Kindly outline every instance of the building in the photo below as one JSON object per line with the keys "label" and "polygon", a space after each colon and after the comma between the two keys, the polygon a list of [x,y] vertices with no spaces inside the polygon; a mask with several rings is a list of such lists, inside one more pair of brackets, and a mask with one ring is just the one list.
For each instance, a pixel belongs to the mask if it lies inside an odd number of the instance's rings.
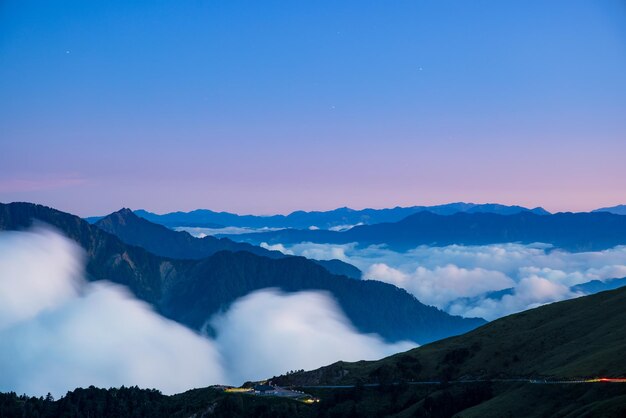
{"label": "building", "polygon": [[276,390],[273,386],[265,384],[258,384],[254,386],[254,390],[255,394],[264,395],[272,395],[276,394]]}

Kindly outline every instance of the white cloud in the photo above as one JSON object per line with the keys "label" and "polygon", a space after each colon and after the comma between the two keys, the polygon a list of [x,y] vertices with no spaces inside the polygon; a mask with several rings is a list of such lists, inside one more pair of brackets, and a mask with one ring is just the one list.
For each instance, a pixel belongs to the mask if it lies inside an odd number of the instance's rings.
{"label": "white cloud", "polygon": [[333,227],[327,228],[331,231],[341,232],[346,231],[355,227],[356,226],[360,226],[364,224],[361,222],[360,222],[356,224],[350,224],[331,226]]}
{"label": "white cloud", "polygon": [[294,251],[288,250],[285,246],[281,244],[277,244],[271,245],[265,242],[260,243],[260,247],[264,248],[271,251],[278,251],[286,255],[294,255]]}
{"label": "white cloud", "polygon": [[[356,243],[346,244],[318,244],[306,242],[287,246],[276,244],[289,253],[316,259],[336,258],[354,265],[363,270],[365,279],[384,281],[405,289],[423,302],[462,316],[478,316],[491,319],[547,303],[581,295],[569,290],[571,286],[590,281],[626,277],[626,246],[618,246],[604,251],[571,253],[540,243],[525,245],[514,243],[474,246],[453,245],[441,247],[421,246],[405,252],[396,252],[380,245],[361,248]],[[503,290],[511,287],[511,293],[503,297],[489,297],[488,292]]]}
{"label": "white cloud", "polygon": [[225,365],[231,380],[238,382],[251,379],[259,379],[297,369],[312,369],[335,362],[339,359],[350,361],[379,359],[388,355],[413,348],[417,345],[411,342],[388,344],[375,334],[360,334],[347,319],[334,300],[327,294],[320,292],[301,292],[294,294],[284,294],[277,290],[267,289],[250,294],[237,301],[226,314],[213,319],[212,323],[217,333],[216,343],[223,351]]}
{"label": "white cloud", "polygon": [[198,386],[205,386],[223,378],[217,351],[212,343],[184,327],[159,316],[146,304],[131,297],[124,288],[107,283],[87,283],[83,281],[82,260],[81,252],[74,243],[53,232],[40,230],[33,232],[0,233],[0,283],[2,303],[0,319],[0,390],[43,394],[50,392],[58,396],[75,387],[93,385],[105,387],[123,385],[156,386],[168,394]]}
{"label": "white cloud", "polygon": [[161,317],[147,304],[134,298],[125,288],[104,281],[87,283],[84,279],[82,251],[71,241],[49,230],[39,230],[31,232],[0,232],[0,386],[0,390],[41,395],[50,392],[58,396],[76,387],[94,385],[102,387],[129,385],[158,388],[168,394],[217,383],[240,384],[245,380],[265,378],[294,369],[317,367],[340,360],[374,359],[413,347],[413,343],[386,344],[379,336],[359,334],[329,295],[320,292],[280,293],[275,290],[258,291],[235,302],[230,310],[212,320],[218,333],[214,340],[199,335],[179,324]]}
{"label": "white cloud", "polygon": [[586,279],[599,280],[603,281],[607,279],[614,278],[619,278],[626,277],[626,265],[607,265],[597,268],[589,268],[586,272]]}
{"label": "white cloud", "polygon": [[[42,230],[38,232],[3,232],[0,242],[0,317],[0,328],[5,328],[13,323],[32,318],[43,310],[53,308],[76,295],[77,282],[82,275],[82,255],[71,242],[48,230]],[[46,280],[40,279],[46,276]]]}
{"label": "white cloud", "polygon": [[174,231],[185,231],[197,238],[203,238],[207,236],[224,235],[238,235],[252,233],[267,232],[280,230],[284,228],[276,228],[264,227],[260,228],[242,227],[238,227],[228,226],[230,227],[216,228],[194,227],[174,227]]}
{"label": "white cloud", "polygon": [[504,295],[501,299],[497,300],[489,298],[481,298],[474,303],[468,304],[462,300],[452,304],[449,309],[450,313],[471,317],[476,316],[482,317],[491,320],[513,313],[534,308],[549,303],[581,296],[583,294],[572,292],[568,287],[537,276],[533,276],[522,278],[516,285],[512,294]]}
{"label": "white cloud", "polygon": [[287,246],[280,244],[275,244],[270,246],[266,243],[261,243],[261,246],[265,248],[278,250],[286,254],[292,255],[296,255],[318,260],[326,260],[337,259],[348,262],[349,256],[346,254],[351,253],[351,257],[359,253],[355,251],[356,244],[335,245],[327,244],[319,244],[306,242]]}
{"label": "white cloud", "polygon": [[465,297],[474,297],[489,291],[506,289],[515,286],[515,282],[504,274],[500,272],[478,268],[470,269],[460,268],[455,265],[450,264],[440,267],[436,267],[432,270],[424,267],[417,267],[414,272],[406,273],[390,267],[383,263],[372,264],[364,274],[367,279],[382,281],[393,284],[408,291],[424,303],[444,308],[453,300]]}

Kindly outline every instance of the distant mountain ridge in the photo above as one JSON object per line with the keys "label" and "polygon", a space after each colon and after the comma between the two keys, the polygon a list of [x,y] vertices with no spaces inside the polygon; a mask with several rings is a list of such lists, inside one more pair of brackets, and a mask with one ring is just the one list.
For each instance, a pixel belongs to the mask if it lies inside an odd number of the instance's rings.
{"label": "distant mountain ridge", "polygon": [[594,212],[607,212],[619,215],[626,215],[626,205],[621,204],[623,205],[616,205],[618,206],[600,208],[593,211]]}
{"label": "distant mountain ridge", "polygon": [[[159,215],[143,210],[134,211],[138,216],[169,227],[190,226],[217,228],[224,226],[259,228],[267,227],[272,228],[287,228],[304,229],[314,226],[322,229],[326,229],[351,226],[359,224],[373,224],[385,222],[396,222],[410,215],[423,211],[428,211],[443,215],[449,215],[460,212],[475,213],[485,213],[513,214],[523,212],[530,212],[540,215],[550,214],[546,210],[540,207],[530,209],[519,206],[510,206],[498,204],[481,204],[458,202],[443,205],[402,207],[375,209],[370,208],[359,210],[343,207],[328,211],[296,211],[286,215],[259,216],[255,215],[241,215],[225,212],[216,212],[206,209],[200,209],[189,212],[175,212]],[[86,219],[91,223],[95,222],[102,217],[92,217]]]}
{"label": "distant mountain ridge", "polygon": [[57,228],[84,248],[87,256],[87,275],[90,280],[109,280],[126,286],[139,298],[153,305],[158,312],[167,317],[198,331],[214,313],[226,310],[234,300],[256,290],[273,287],[288,292],[307,290],[328,291],[360,332],[379,334],[388,341],[411,340],[422,343],[462,333],[485,323],[482,319],[468,319],[450,315],[433,307],[424,305],[406,291],[382,282],[353,280],[344,276],[332,275],[323,267],[303,257],[289,257],[274,259],[256,255],[246,251],[220,251],[208,257],[196,260],[181,260],[158,256],[140,247],[124,243],[119,238],[75,216],[43,206],[29,203],[0,204],[0,230],[17,230],[30,227],[35,219]]}
{"label": "distant mountain ridge", "polygon": [[357,226],[349,230],[341,232],[322,230],[305,230],[287,229],[278,231],[243,234],[232,238],[239,241],[254,243],[266,242],[272,244],[280,243],[284,244],[305,242],[341,244],[356,242],[361,245],[384,244],[396,250],[406,250],[422,245],[444,246],[453,244],[466,245],[481,245],[512,242],[529,243],[540,242],[552,244],[556,247],[574,251],[591,251],[607,249],[617,245],[626,244],[626,217],[605,212],[589,213],[560,213],[549,215],[538,215],[528,212],[506,215],[487,213],[460,213],[444,216],[428,212],[419,212],[398,222]]}
{"label": "distant mountain ridge", "polygon": [[[124,208],[101,219],[94,224],[101,229],[116,236],[127,244],[139,246],[156,255],[178,259],[199,259],[207,257],[221,251],[246,251],[258,255],[275,259],[289,257],[278,251],[272,251],[246,243],[239,243],[226,238],[216,238],[212,236],[207,236],[203,238],[197,238],[184,231],[174,231],[162,225],[156,224],[138,216],[129,209]],[[344,275],[356,279],[361,279],[362,272],[354,266],[339,260],[310,260],[322,266],[332,274]]]}
{"label": "distant mountain ridge", "polygon": [[598,292],[617,289],[626,286],[626,278],[614,278],[610,279],[601,281],[599,280],[595,280],[583,283],[570,287],[571,290],[575,292],[582,292],[588,294],[598,293]]}
{"label": "distant mountain ridge", "polygon": [[[617,289],[626,286],[626,278],[610,278],[612,279],[598,280],[593,280],[570,286],[569,287],[571,292],[577,293],[585,295],[589,295],[605,291]],[[473,305],[479,303],[482,299],[500,300],[507,295],[513,295],[516,289],[512,288],[506,288],[498,291],[490,291],[477,296],[458,299],[455,303],[462,303],[466,305]]]}

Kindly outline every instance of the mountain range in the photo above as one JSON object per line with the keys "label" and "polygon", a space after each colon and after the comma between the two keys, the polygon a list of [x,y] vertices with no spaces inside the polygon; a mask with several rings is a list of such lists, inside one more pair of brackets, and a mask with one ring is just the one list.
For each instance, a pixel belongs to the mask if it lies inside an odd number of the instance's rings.
{"label": "mountain range", "polygon": [[[327,211],[296,211],[286,215],[259,216],[255,215],[240,215],[227,212],[217,212],[206,209],[200,209],[189,212],[173,212],[160,215],[143,210],[136,210],[136,214],[152,222],[171,227],[193,226],[197,227],[216,228],[229,226],[234,227],[259,228],[284,228],[307,229],[311,227],[316,227],[322,229],[343,229],[359,224],[373,224],[385,222],[395,222],[415,213],[427,211],[443,215],[448,215],[461,212],[470,213],[484,213],[513,214],[523,212],[530,212],[540,215],[550,214],[541,207],[530,209],[519,206],[509,206],[498,204],[481,204],[459,202],[434,206],[419,206],[356,210],[345,207]],[[93,224],[102,217],[91,217],[86,219]]]}
{"label": "mountain range", "polygon": [[[199,259],[207,257],[221,251],[230,251],[235,252],[244,251],[254,254],[275,259],[289,257],[278,251],[271,251],[261,247],[233,241],[227,238],[216,238],[212,236],[206,236],[202,238],[196,238],[184,231],[174,231],[162,225],[156,224],[138,216],[129,209],[125,208],[99,219],[94,225],[103,230],[114,235],[127,244],[141,247],[156,255],[178,259]],[[339,260],[310,260],[320,265],[333,274],[342,275],[357,279],[361,278],[362,272],[352,265]]]}
{"label": "mountain range", "polygon": [[605,212],[585,213],[560,213],[548,215],[539,215],[529,212],[522,212],[510,215],[503,215],[491,213],[458,213],[450,215],[440,215],[425,211],[408,216],[399,222],[357,226],[342,232],[323,230],[306,230],[286,229],[277,231],[242,234],[232,238],[245,242],[256,243],[266,242],[272,244],[280,243],[284,244],[305,242],[342,244],[356,242],[363,246],[375,244],[387,244],[391,249],[404,250],[414,248],[420,245],[443,246],[454,244],[465,245],[481,245],[510,242],[531,243],[539,242],[552,244],[556,247],[572,251],[593,251],[606,249],[621,244],[626,244],[626,217]]}
{"label": "mountain range", "polygon": [[16,230],[30,227],[36,220],[52,226],[74,240],[85,250],[87,257],[87,273],[90,280],[109,280],[126,286],[139,298],[153,305],[158,312],[193,329],[199,330],[213,314],[227,310],[231,303],[255,290],[274,287],[289,292],[308,290],[321,290],[331,294],[357,329],[362,332],[379,334],[388,341],[409,340],[424,343],[464,332],[485,323],[482,319],[468,319],[450,315],[433,307],[424,305],[406,291],[382,282],[356,280],[340,275],[333,275],[317,263],[302,257],[269,258],[246,251],[218,251],[207,257],[198,259],[178,259],[156,255],[141,247],[127,244],[115,236],[75,216],[43,206],[27,203],[0,204],[0,230]]}
{"label": "mountain range", "polygon": [[626,205],[616,205],[618,206],[600,208],[593,211],[594,212],[607,212],[620,215],[626,215]]}
{"label": "mountain range", "polygon": [[613,279],[604,280],[602,281],[598,280],[594,280],[576,285],[570,287],[571,290],[575,292],[581,292],[587,294],[592,294],[597,293],[603,291],[617,289],[626,286],[626,278],[615,278]]}
{"label": "mountain range", "polygon": [[[330,273],[328,268],[302,257],[287,256],[248,244],[215,237],[198,238],[157,225],[125,209],[101,218],[94,226],[73,215],[30,203],[0,204],[0,230],[24,229],[42,221],[74,240],[85,250],[89,280],[110,280],[128,286],[136,296],[152,304],[158,312],[193,329],[200,329],[213,313],[225,310],[235,299],[259,288],[276,287],[288,292],[313,289],[329,291],[361,332],[376,332],[389,341],[411,339],[427,345],[376,361],[340,362],[311,371],[301,371],[268,379],[274,384],[297,387],[322,400],[310,406],[292,400],[227,393],[217,388],[198,389],[174,396],[164,396],[157,391],[134,388],[106,389],[89,388],[72,391],[58,401],[0,393],[0,416],[136,416],[138,411],[153,416],[200,416],[361,417],[380,416],[411,417],[593,416],[620,417],[625,413],[626,386],[615,383],[603,383],[602,379],[626,377],[623,355],[626,350],[626,287],[539,307],[490,322],[455,317],[425,305],[401,289],[385,283],[359,280]],[[345,232],[288,230],[275,232],[318,234],[334,237],[357,231],[357,238],[400,236],[394,245],[403,246],[416,230],[419,238],[436,236],[443,243],[459,236],[471,243],[484,243],[494,239],[553,239],[553,245],[577,249],[607,246],[623,237],[621,216],[608,213],[537,215],[528,212],[509,215],[459,213],[445,216],[422,211],[396,223],[357,227]],[[626,279],[613,279],[603,283],[589,282],[571,288],[583,292],[591,292],[624,285]],[[440,228],[440,236],[426,227],[430,224]],[[557,383],[574,380],[581,383]]]}

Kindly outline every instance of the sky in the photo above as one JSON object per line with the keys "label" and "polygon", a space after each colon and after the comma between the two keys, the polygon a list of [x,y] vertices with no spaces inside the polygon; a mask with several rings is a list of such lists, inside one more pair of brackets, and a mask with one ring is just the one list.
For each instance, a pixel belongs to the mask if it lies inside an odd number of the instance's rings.
{"label": "sky", "polygon": [[489,202],[544,207],[550,211],[587,210],[626,202],[626,2],[613,0],[581,1],[274,1],[205,0],[175,1],[50,1],[6,0],[0,1],[0,202],[33,201],[84,216],[102,214],[124,207],[162,212],[200,208],[257,214],[286,213],[296,209],[323,210],[343,206],[358,208],[438,204],[454,201]]}

